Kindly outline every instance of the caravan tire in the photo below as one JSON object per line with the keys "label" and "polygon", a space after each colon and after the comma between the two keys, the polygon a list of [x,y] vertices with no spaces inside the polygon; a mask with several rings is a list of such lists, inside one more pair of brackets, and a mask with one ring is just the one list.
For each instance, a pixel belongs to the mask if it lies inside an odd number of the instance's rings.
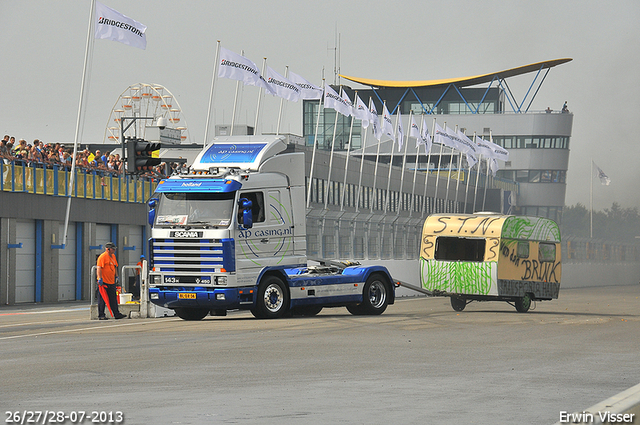
{"label": "caravan tire", "polygon": [[517,311],[517,312],[524,313],[528,311],[531,305],[531,294],[527,293],[524,296],[515,300],[515,307]]}

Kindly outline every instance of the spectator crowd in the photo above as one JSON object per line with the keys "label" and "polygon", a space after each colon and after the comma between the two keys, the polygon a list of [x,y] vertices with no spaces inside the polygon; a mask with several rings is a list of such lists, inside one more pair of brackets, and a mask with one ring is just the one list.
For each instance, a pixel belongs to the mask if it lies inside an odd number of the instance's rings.
{"label": "spectator crowd", "polygon": [[[51,144],[35,139],[32,144],[28,144],[23,138],[16,143],[14,136],[5,135],[0,144],[0,159],[7,165],[13,163],[19,165],[51,169],[55,168],[70,171],[73,163],[73,147],[66,147],[59,143]],[[116,176],[125,172],[125,165],[119,154],[112,154],[98,150],[92,152],[88,149],[78,150],[75,160],[75,167],[88,172],[95,172],[102,176]],[[148,170],[143,176],[151,178],[165,178],[165,164],[163,162],[152,170]],[[169,168],[174,169],[174,163]]]}

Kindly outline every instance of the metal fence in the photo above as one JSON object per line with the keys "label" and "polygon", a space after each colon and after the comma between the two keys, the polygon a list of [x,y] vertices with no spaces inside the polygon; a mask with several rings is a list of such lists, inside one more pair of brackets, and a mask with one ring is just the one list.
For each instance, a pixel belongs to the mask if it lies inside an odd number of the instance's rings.
{"label": "metal fence", "polygon": [[63,167],[53,166],[49,168],[14,162],[7,164],[0,161],[0,191],[18,192],[67,197],[69,196],[88,199],[96,199],[125,202],[144,203],[154,191],[159,179],[119,174],[115,175],[110,173],[92,170],[80,169],[75,170],[74,186],[69,194],[69,183],[71,176],[71,171]]}

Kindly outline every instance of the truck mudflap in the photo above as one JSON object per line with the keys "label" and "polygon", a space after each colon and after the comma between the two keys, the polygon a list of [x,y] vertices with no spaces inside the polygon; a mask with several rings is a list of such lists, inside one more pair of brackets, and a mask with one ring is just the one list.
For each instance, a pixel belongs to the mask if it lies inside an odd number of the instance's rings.
{"label": "truck mudflap", "polygon": [[171,288],[167,289],[151,288],[149,290],[150,301],[159,306],[172,309],[185,307],[190,308],[226,309],[250,309],[255,303],[257,287],[251,286],[249,287],[227,288]]}

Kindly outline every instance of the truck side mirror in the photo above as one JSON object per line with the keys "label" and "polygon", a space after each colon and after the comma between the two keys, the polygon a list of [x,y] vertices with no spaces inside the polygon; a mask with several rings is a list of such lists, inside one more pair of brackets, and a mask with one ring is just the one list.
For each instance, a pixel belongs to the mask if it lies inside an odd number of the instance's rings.
{"label": "truck side mirror", "polygon": [[157,198],[150,198],[148,202],[149,211],[148,214],[148,221],[150,225],[153,225],[153,223],[155,219],[155,215],[156,211],[155,210],[158,200]]}
{"label": "truck side mirror", "polygon": [[241,198],[239,201],[240,213],[241,211],[240,218],[241,222],[238,224],[245,229],[249,229],[253,227],[252,205],[251,201],[245,198]]}

